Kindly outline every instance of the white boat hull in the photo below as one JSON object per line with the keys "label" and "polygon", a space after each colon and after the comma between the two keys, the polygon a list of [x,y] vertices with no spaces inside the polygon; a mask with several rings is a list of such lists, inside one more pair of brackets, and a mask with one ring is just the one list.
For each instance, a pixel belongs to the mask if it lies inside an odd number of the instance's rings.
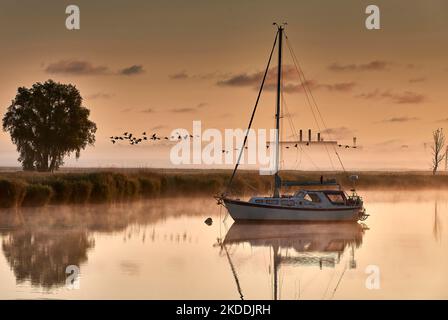
{"label": "white boat hull", "polygon": [[231,217],[236,221],[311,221],[358,221],[362,215],[362,207],[351,207],[324,209],[313,209],[293,207],[289,207],[262,205],[252,203],[238,200],[224,199],[224,203]]}

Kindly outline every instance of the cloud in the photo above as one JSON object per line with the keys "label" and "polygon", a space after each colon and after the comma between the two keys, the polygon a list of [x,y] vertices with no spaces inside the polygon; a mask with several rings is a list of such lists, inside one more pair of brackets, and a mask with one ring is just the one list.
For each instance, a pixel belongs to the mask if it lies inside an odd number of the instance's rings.
{"label": "cloud", "polygon": [[354,97],[360,98],[367,99],[376,99],[381,97],[381,95],[378,89],[375,90],[370,92],[368,92],[359,94]]}
{"label": "cloud", "polygon": [[405,68],[410,69],[417,69],[421,67],[422,66],[411,63],[409,63],[405,65]]}
{"label": "cloud", "polygon": [[208,72],[210,73],[205,73],[194,75],[193,74],[192,78],[196,78],[202,80],[214,79],[221,78],[229,77],[229,73],[213,72]]}
{"label": "cloud", "polygon": [[422,77],[417,77],[419,78],[415,78],[409,79],[409,83],[415,83],[422,82],[426,81],[426,78]]}
{"label": "cloud", "polygon": [[179,72],[174,74],[169,75],[169,78],[175,80],[181,80],[189,78],[189,75],[184,71]]}
{"label": "cloud", "polygon": [[383,96],[390,99],[395,103],[400,104],[416,104],[424,102],[426,98],[423,94],[419,94],[414,92],[408,91],[406,91],[402,93],[395,93],[387,92],[383,93]]}
{"label": "cloud", "polygon": [[338,72],[349,71],[380,71],[387,70],[391,63],[387,61],[375,60],[370,62],[362,64],[347,64],[343,65],[338,63],[334,63],[328,66],[328,69],[332,71]]}
{"label": "cloud", "polygon": [[46,72],[52,74],[61,74],[82,75],[101,75],[109,73],[109,69],[105,66],[95,66],[89,62],[85,61],[77,60],[62,60],[48,65],[45,69]]}
{"label": "cloud", "polygon": [[348,138],[353,136],[354,134],[353,130],[350,129],[344,126],[340,126],[342,127],[328,128],[321,131],[322,136],[329,135],[331,139],[343,139]]}
{"label": "cloud", "polygon": [[[45,72],[51,74],[79,75],[108,75],[113,73],[107,66],[99,65],[95,65],[90,62],[81,60],[62,60],[57,62],[49,64],[45,69]],[[140,74],[145,72],[142,65],[134,65],[122,69],[117,72],[118,75],[123,75],[128,76]]]}
{"label": "cloud", "polygon": [[238,87],[243,86],[253,86],[261,82],[262,76],[259,74],[261,73],[249,74],[244,73],[242,74],[235,75],[227,79],[221,80],[217,82],[217,85],[222,86],[234,86]]}
{"label": "cloud", "polygon": [[419,120],[419,118],[415,117],[410,117],[405,116],[401,117],[394,117],[380,121],[382,122],[395,123],[406,122]]}
{"label": "cloud", "polygon": [[[216,82],[217,86],[244,87],[251,87],[258,90],[264,74],[263,72],[257,72],[249,74],[247,73],[236,74]],[[283,68],[282,77],[284,82],[283,87],[283,91],[287,93],[300,93],[304,91],[303,84],[297,82],[300,78],[294,66],[287,65]],[[307,80],[303,83],[311,90],[325,89],[331,91],[335,91],[344,92],[351,91],[356,84],[355,82],[346,82],[329,84],[319,83],[314,80]],[[271,68],[268,72],[264,86],[265,90],[272,91],[277,90],[277,72],[276,68]]]}
{"label": "cloud", "polygon": [[355,82],[343,82],[345,83],[340,83],[330,84],[320,85],[327,89],[331,91],[337,91],[344,92],[351,91],[356,84]]}
{"label": "cloud", "polygon": [[114,95],[112,94],[100,92],[86,96],[88,97],[85,98],[93,100],[96,99],[109,99],[113,97]]}
{"label": "cloud", "polygon": [[417,104],[427,101],[426,97],[422,94],[417,93],[410,91],[405,91],[401,93],[396,93],[389,91],[391,90],[381,92],[377,89],[374,91],[366,93],[361,93],[355,97],[366,99],[388,99],[390,102],[398,104]]}
{"label": "cloud", "polygon": [[183,80],[190,79],[205,80],[223,78],[227,77],[230,75],[228,73],[224,74],[225,73],[215,72],[204,73],[194,74],[189,74],[185,71],[181,71],[176,73],[174,73],[167,76],[172,80]]}
{"label": "cloud", "polygon": [[[352,90],[356,86],[356,82],[346,82],[330,84],[321,84],[316,81],[312,80],[306,80],[305,85],[312,91],[321,89],[325,89],[329,91],[343,92],[347,92]],[[289,83],[283,85],[283,91],[287,93],[300,93],[304,92],[304,88],[302,84],[295,84]],[[266,90],[272,91],[276,90],[277,86],[276,84],[267,84],[265,87]]]}
{"label": "cloud", "polygon": [[189,113],[198,111],[198,109],[204,108],[209,105],[207,104],[209,103],[203,102],[196,104],[196,107],[185,107],[175,108],[169,109],[169,112],[176,113]]}
{"label": "cloud", "polygon": [[183,108],[174,108],[169,110],[170,112],[177,113],[188,113],[196,111],[196,109],[194,108],[185,107]]}
{"label": "cloud", "polygon": [[209,105],[207,104],[209,103],[203,102],[202,102],[198,104],[197,107],[198,108],[203,108]]}
{"label": "cloud", "polygon": [[132,66],[122,69],[119,72],[120,75],[130,76],[135,75],[141,74],[145,72],[142,65],[132,65]]}
{"label": "cloud", "polygon": [[[219,80],[216,84],[220,86],[249,87],[259,87],[261,83],[264,73],[264,71],[260,71],[253,73],[242,73],[234,75],[228,75],[223,79]],[[284,81],[288,81],[293,79],[298,81],[298,75],[296,70],[294,66],[288,65],[284,65],[282,72],[282,76]],[[277,80],[277,67],[271,67],[268,72],[265,83],[266,86],[275,85]]]}
{"label": "cloud", "polygon": [[147,108],[140,111],[143,113],[152,113],[155,111],[151,108]]}
{"label": "cloud", "polygon": [[448,118],[443,118],[445,119],[440,119],[435,122],[448,122]]}

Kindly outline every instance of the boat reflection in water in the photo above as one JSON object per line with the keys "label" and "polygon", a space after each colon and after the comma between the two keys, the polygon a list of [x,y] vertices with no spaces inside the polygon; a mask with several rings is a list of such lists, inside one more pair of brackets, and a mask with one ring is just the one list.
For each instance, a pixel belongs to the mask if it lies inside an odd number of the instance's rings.
{"label": "boat reflection in water", "polygon": [[278,299],[278,273],[280,268],[287,265],[294,266],[315,266],[321,269],[326,267],[333,268],[341,262],[341,257],[346,250],[350,250],[349,268],[356,269],[355,248],[361,247],[364,232],[368,229],[366,225],[355,222],[345,222],[295,223],[245,223],[237,222],[231,226],[220,245],[228,259],[234,276],[241,299],[244,298],[235,266],[232,261],[229,248],[235,245],[248,244],[252,247],[261,247],[270,248],[272,255],[273,299]]}

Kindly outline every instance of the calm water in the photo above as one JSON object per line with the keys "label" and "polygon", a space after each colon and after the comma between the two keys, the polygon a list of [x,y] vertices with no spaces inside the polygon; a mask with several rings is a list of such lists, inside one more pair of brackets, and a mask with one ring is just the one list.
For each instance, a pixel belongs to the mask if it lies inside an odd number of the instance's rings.
{"label": "calm water", "polygon": [[[38,298],[46,299],[239,299],[241,295],[246,299],[358,299],[420,298],[448,299],[448,194],[441,192],[407,192],[362,192],[370,218],[363,224],[261,224],[234,224],[229,216],[221,223],[227,213],[210,198],[182,198],[144,201],[125,204],[64,207],[59,206],[11,211],[0,211],[0,299]],[[79,289],[69,289],[66,285],[66,269],[68,265],[79,266]],[[379,269],[379,289],[367,289],[368,267]],[[203,222],[208,216],[214,219],[210,227]]]}

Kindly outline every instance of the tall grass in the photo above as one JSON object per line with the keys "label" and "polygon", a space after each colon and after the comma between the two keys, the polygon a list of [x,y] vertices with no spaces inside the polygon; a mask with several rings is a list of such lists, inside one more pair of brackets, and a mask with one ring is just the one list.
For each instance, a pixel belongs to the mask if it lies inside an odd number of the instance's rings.
{"label": "tall grass", "polygon": [[50,202],[53,194],[53,190],[50,186],[41,184],[29,184],[26,188],[26,192],[21,206],[43,206]]}
{"label": "tall grass", "polygon": [[18,180],[0,179],[0,207],[7,208],[21,205],[25,196],[26,192],[26,184]]}
{"label": "tall grass", "polygon": [[69,203],[76,203],[83,204],[88,202],[90,198],[93,189],[93,185],[90,181],[86,181],[80,180],[82,181],[75,181],[71,182],[72,190],[72,192]]}
{"label": "tall grass", "polygon": [[[130,200],[137,198],[151,198],[164,196],[207,195],[211,196],[221,192],[226,188],[231,172],[227,170],[168,170],[162,173],[154,170],[102,171],[98,171],[47,173],[29,173],[21,172],[0,174],[0,207],[33,206],[42,206],[48,204],[68,204],[99,203]],[[413,172],[404,173],[362,172],[356,188],[361,189],[415,189],[428,188],[437,189],[444,188],[448,189],[448,175],[432,175]],[[233,194],[244,196],[269,192],[272,188],[273,181],[272,176],[263,176],[254,171],[242,171],[237,174],[230,190]],[[281,173],[283,180],[310,181],[309,180],[319,181],[322,173],[289,171]],[[353,185],[345,173],[325,172],[324,178],[336,178],[344,188],[349,188]]]}

